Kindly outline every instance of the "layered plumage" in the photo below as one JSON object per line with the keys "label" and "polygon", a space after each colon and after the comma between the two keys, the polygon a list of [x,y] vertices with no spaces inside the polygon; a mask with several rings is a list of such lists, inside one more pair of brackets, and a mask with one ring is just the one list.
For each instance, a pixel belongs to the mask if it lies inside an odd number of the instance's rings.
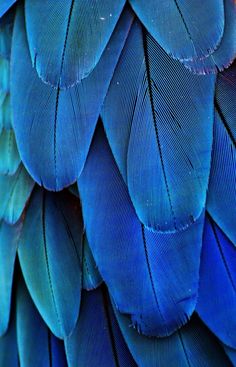
{"label": "layered plumage", "polygon": [[0,5],[0,340],[0,367],[66,367],[123,366],[165,367],[236,366],[236,226],[236,118],[235,107],[236,85],[236,5],[234,0],[207,0],[200,5],[196,0],[105,1],[91,0],[52,1],[24,0],[3,0]]}

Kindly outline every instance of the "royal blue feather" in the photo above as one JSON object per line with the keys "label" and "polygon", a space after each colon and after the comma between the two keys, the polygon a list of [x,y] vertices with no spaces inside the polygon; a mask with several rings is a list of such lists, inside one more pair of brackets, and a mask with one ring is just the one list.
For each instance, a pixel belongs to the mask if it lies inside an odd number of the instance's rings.
{"label": "royal blue feather", "polygon": [[83,275],[82,273],[83,279],[83,289],[88,290],[86,291],[92,290],[96,288],[102,283],[102,279],[97,266],[92,255],[86,236],[84,236],[83,243]]}
{"label": "royal blue feather", "polygon": [[136,366],[123,339],[113,312],[105,286],[89,292],[83,291],[82,296],[82,301],[80,315],[75,329],[72,335],[65,340],[66,353],[69,367],[81,366],[92,367],[98,366],[109,367],[125,366],[134,367]]}
{"label": "royal blue feather", "polygon": [[49,367],[67,367],[67,363],[64,345],[64,342],[61,340],[57,338],[52,334],[50,335],[51,351],[51,366]]}
{"label": "royal blue feather", "polygon": [[11,320],[6,334],[4,336],[0,337],[0,366],[5,367],[19,367],[17,341],[16,334],[15,315]]}
{"label": "royal blue feather", "polygon": [[161,336],[170,334],[188,320],[192,313],[196,304],[201,245],[202,227],[202,217],[187,230],[172,234],[166,234],[154,233],[145,229],[138,219],[136,215],[125,184],[114,161],[103,131],[99,130],[97,132],[84,169],[78,183],[82,205],[86,231],[90,247],[100,272],[108,287],[120,311],[131,315],[133,324],[142,332],[149,335],[157,335]]}
{"label": "royal blue feather", "polygon": [[75,326],[79,311],[82,276],[82,235],[83,227],[79,204],[73,195],[68,192],[62,192],[57,194],[47,192],[42,189],[37,188],[33,194],[26,215],[19,246],[19,257],[22,270],[26,283],[32,298],[45,322],[56,336],[62,338],[70,334]]}
{"label": "royal blue feather", "polygon": [[220,110],[219,109],[220,115],[216,110],[215,115],[214,134],[214,138],[209,186],[208,190],[207,205],[207,209],[216,222],[236,246],[236,168],[236,140],[235,140],[228,124]]}
{"label": "royal blue feather", "polygon": [[145,26],[152,35],[160,44],[170,56],[180,59],[180,60],[206,56],[213,52],[220,43],[224,29],[224,9],[223,0],[210,0],[201,2],[201,7],[198,0],[149,0],[148,2],[144,0],[130,0],[132,7]]}
{"label": "royal blue feather", "polygon": [[[132,20],[131,12],[126,12],[119,23],[102,57],[94,71],[83,81],[72,88],[65,90],[51,87],[43,83],[32,66],[28,49],[26,35],[24,31],[24,20],[22,9],[18,10],[13,35],[12,64],[12,101],[15,133],[20,155],[25,165],[36,182],[51,190],[60,190],[76,181],[83,167],[99,114],[100,108],[103,101],[118,58],[128,33]],[[19,63],[19,58],[24,61]]]}
{"label": "royal blue feather", "polygon": [[144,367],[177,367],[223,367],[230,367],[231,365],[223,350],[220,346],[216,339],[202,323],[195,316],[188,324],[172,335],[166,338],[148,338],[137,333],[134,329],[130,327],[130,322],[129,318],[120,314],[116,309],[115,311],[116,316],[123,335],[132,354],[138,365]]}
{"label": "royal blue feather", "polygon": [[205,205],[207,185],[209,176],[213,129],[213,99],[215,76],[197,76],[192,74],[179,62],[171,59],[151,37],[145,31],[137,21],[132,28],[110,86],[104,105],[102,116],[110,145],[121,172],[128,185],[130,195],[140,220],[148,227],[161,232],[174,232],[190,226],[201,214]]}
{"label": "royal blue feather", "polygon": [[17,249],[18,242],[21,229],[21,222],[13,226],[8,225],[2,221],[0,224],[0,335],[3,335],[6,331],[8,326],[10,314],[12,288],[14,268],[15,260]]}
{"label": "royal blue feather", "polygon": [[10,224],[15,224],[19,219],[22,214],[24,209],[31,194],[32,190],[34,186],[34,181],[30,177],[26,171],[22,164],[21,164],[14,175],[8,176],[0,175],[0,220],[3,219]]}
{"label": "royal blue feather", "polygon": [[206,220],[203,241],[203,248],[202,252],[200,273],[199,294],[197,306],[196,310],[203,321],[217,336],[221,341],[232,348],[236,348],[236,315],[235,311],[236,307],[236,274],[235,270],[236,256],[236,249],[211,218]]}
{"label": "royal blue feather", "polygon": [[12,129],[10,130],[6,130],[4,129],[1,134],[0,137],[0,174],[7,175],[11,175],[15,174],[21,162],[16,144],[14,133]]}
{"label": "royal blue feather", "polygon": [[17,0],[1,0],[0,7],[0,17],[2,17],[10,8]]}
{"label": "royal blue feather", "polygon": [[218,48],[210,55],[206,57],[183,61],[184,65],[192,71],[200,74],[215,73],[221,71],[230,66],[236,56],[236,4],[234,0],[224,0],[225,12],[225,24],[223,36],[220,44]]}
{"label": "royal blue feather", "polygon": [[17,291],[17,306],[16,311],[17,333],[17,337],[19,356],[20,363],[22,367],[50,367],[50,349],[48,345],[49,331],[47,327],[44,323],[33,303],[22,279],[19,283]]}
{"label": "royal blue feather", "polygon": [[108,42],[117,22],[126,0],[119,0],[115,1],[109,0],[104,1],[90,0],[71,0],[67,1],[61,0],[49,0],[42,6],[41,0],[25,0],[25,13],[27,34],[32,62],[39,75],[45,82],[50,84],[55,87],[67,88],[76,84],[89,75],[97,64]]}

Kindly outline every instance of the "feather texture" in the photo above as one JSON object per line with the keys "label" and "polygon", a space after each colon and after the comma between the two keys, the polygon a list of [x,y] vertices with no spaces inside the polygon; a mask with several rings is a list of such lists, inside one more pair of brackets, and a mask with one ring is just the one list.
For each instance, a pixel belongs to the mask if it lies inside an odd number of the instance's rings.
{"label": "feather texture", "polygon": [[[10,316],[11,300],[13,277],[15,260],[20,232],[21,231],[22,223],[20,222],[14,226],[10,226],[2,221],[0,224],[0,335],[2,336],[7,330],[8,325]],[[0,364],[2,366],[9,366],[6,364]]]}
{"label": "feather texture", "polygon": [[4,336],[0,337],[0,366],[9,367],[17,367],[19,366],[18,361],[18,352],[17,345],[16,332],[15,317],[13,317],[8,328],[7,332]]}
{"label": "feather texture", "polygon": [[50,367],[50,349],[48,344],[49,340],[49,332],[46,325],[45,325],[33,303],[29,295],[23,280],[21,280],[18,285],[17,294],[17,311],[16,309],[17,317],[17,338],[19,354],[20,365],[23,367]]}
{"label": "feather texture", "polygon": [[[12,64],[12,100],[14,120],[14,127],[18,146],[21,157],[25,165],[36,182],[51,190],[60,190],[76,181],[83,167],[98,117],[101,105],[104,98],[118,58],[124,43],[132,21],[132,16],[130,12],[125,12],[110,41],[100,61],[94,71],[81,83],[67,90],[55,89],[43,83],[31,65],[30,56],[28,51],[26,35],[24,31],[24,20],[22,9],[18,8],[13,35]],[[19,57],[23,58],[24,62],[18,63]],[[22,89],[26,91],[26,95],[22,93]]]}
{"label": "feather texture", "polygon": [[131,5],[145,26],[152,35],[160,44],[168,54],[175,58],[181,59],[189,59],[206,56],[213,52],[220,43],[224,29],[224,9],[223,0],[210,0],[202,2],[200,7],[198,0],[150,0],[147,2],[144,0],[130,0]]}
{"label": "feather texture", "polygon": [[189,60],[183,60],[184,65],[192,71],[200,74],[215,73],[221,71],[230,66],[230,65],[234,60],[236,56],[236,4],[234,0],[224,0],[225,8],[225,25],[224,30],[223,37],[219,46],[212,54],[207,57],[200,58]]}
{"label": "feather texture", "polygon": [[0,175],[0,220],[3,219],[10,224],[15,224],[19,219],[22,214],[25,207],[33,189],[34,185],[34,181],[30,177],[24,168],[22,164],[21,164],[15,174],[11,176],[6,176]]}
{"label": "feather texture", "polygon": [[65,340],[66,354],[67,352],[68,367],[82,366],[91,367],[97,366],[112,367],[122,366],[120,367],[135,367],[136,365],[132,358],[124,341],[116,321],[105,287],[102,287],[98,289],[90,292],[83,291],[80,315],[75,329],[72,335]]}
{"label": "feather texture", "polygon": [[[45,82],[50,84],[54,87],[67,88],[79,82],[90,74],[98,62],[114,29],[126,0],[111,1],[113,0],[102,1],[94,0],[71,0],[67,1],[59,0],[49,0],[42,6],[41,0],[25,0],[26,27],[32,63],[36,69],[39,75]],[[50,47],[53,43],[54,47]]]}
{"label": "feather texture", "polygon": [[29,207],[27,211],[19,246],[19,257],[22,270],[27,286],[34,301],[41,315],[46,323],[55,335],[62,338],[71,333],[76,323],[78,315],[80,303],[81,281],[81,267],[82,233],[83,228],[79,205],[78,201],[68,192],[64,192],[56,194],[46,192],[42,189],[37,188],[32,196]]}
{"label": "feather texture", "polygon": [[236,253],[236,249],[211,218],[206,220],[203,242],[203,248],[201,261],[200,276],[198,304],[196,309],[199,315],[207,326],[217,335],[220,340],[230,347],[235,348],[236,344],[235,327],[236,329],[236,317],[235,313],[236,305],[236,276],[235,271]]}
{"label": "feather texture", "polygon": [[236,219],[236,142],[230,129],[228,124],[220,110],[219,109],[220,115],[216,110],[215,115],[214,138],[212,158],[210,179],[209,183],[207,203],[207,208],[211,215],[219,226],[220,226],[233,243],[236,244],[236,225],[235,227]]}
{"label": "feather texture", "polygon": [[88,291],[96,288],[102,283],[102,279],[99,273],[98,269],[91,252],[86,236],[84,236],[83,243],[83,289],[87,290]]}
{"label": "feather texture", "polygon": [[128,317],[122,315],[114,308],[117,319],[123,335],[132,354],[138,365],[144,367],[158,367],[162,366],[177,367],[213,367],[232,366],[216,339],[202,323],[195,317],[184,327],[169,337],[160,339],[158,338],[148,338],[137,333],[134,329],[130,328]]}
{"label": "feather texture", "polygon": [[[196,302],[201,244],[202,224],[202,218],[188,229],[174,234],[166,234],[154,233],[145,229],[138,219],[136,215],[128,194],[126,186],[116,166],[102,129],[97,131],[83,172],[78,182],[82,205],[86,231],[91,249],[100,272],[108,287],[120,311],[131,315],[133,322],[141,332],[150,335],[168,335],[187,321],[194,309]],[[183,265],[183,256],[185,260]]]}
{"label": "feather texture", "polygon": [[185,228],[192,224],[201,214],[205,206],[206,192],[209,177],[213,123],[213,99],[215,78],[211,76],[196,76],[192,74],[180,63],[171,59],[140,25],[137,21],[133,27],[113,77],[104,105],[102,116],[109,142],[121,172],[128,185],[130,195],[140,220],[148,227],[161,232],[174,232]]}
{"label": "feather texture", "polygon": [[7,175],[11,175],[15,174],[19,166],[21,161],[19,156],[14,134],[13,130],[6,130],[4,129],[1,134],[0,137],[0,174]]}

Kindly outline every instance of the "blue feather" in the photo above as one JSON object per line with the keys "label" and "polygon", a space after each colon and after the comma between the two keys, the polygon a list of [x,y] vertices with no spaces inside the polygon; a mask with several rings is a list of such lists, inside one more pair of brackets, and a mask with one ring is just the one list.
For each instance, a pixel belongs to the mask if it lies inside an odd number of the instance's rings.
{"label": "blue feather", "polygon": [[22,367],[50,367],[50,359],[48,343],[49,333],[47,326],[45,325],[33,303],[24,284],[23,279],[19,283],[17,291],[17,300],[16,315],[17,329],[17,337],[19,356],[20,363]]}
{"label": "blue feather", "polygon": [[152,35],[160,44],[168,54],[175,58],[182,59],[190,59],[198,57],[202,57],[210,54],[216,49],[220,42],[223,34],[224,26],[224,9],[223,0],[210,0],[201,2],[201,7],[198,0],[149,0],[148,2],[144,0],[130,0],[131,5],[145,26]]}
{"label": "blue feather", "polygon": [[12,32],[14,19],[15,11],[11,10],[2,18],[0,20],[0,57],[2,57],[6,59],[10,59],[11,47]]}
{"label": "blue feather", "polygon": [[205,58],[201,58],[183,61],[184,65],[192,71],[200,74],[215,73],[221,71],[230,66],[236,56],[236,5],[234,0],[224,0],[225,8],[225,26],[224,30],[223,37],[219,46],[212,54]]}
{"label": "blue feather", "polygon": [[82,232],[83,230],[79,204],[75,199],[73,195],[68,192],[63,192],[56,194],[47,192],[42,189],[37,188],[33,194],[28,208],[26,214],[18,251],[21,266],[24,277],[32,298],[45,322],[56,336],[62,338],[71,333],[76,323],[79,311],[81,286],[82,238]]}
{"label": "blue feather", "polygon": [[187,230],[172,234],[166,234],[154,233],[145,229],[138,219],[133,208],[126,186],[116,166],[103,132],[99,130],[96,134],[83,172],[78,181],[86,232],[90,246],[98,268],[110,291],[120,311],[131,315],[133,322],[141,332],[150,335],[166,335],[171,333],[184,323],[191,315],[195,307],[197,294],[202,232],[202,217]]}
{"label": "blue feather", "polygon": [[203,242],[203,248],[201,260],[199,294],[197,306],[196,310],[203,321],[217,336],[222,342],[234,348],[236,347],[236,312],[236,274],[235,270],[236,258],[236,250],[232,243],[227,238],[211,218],[206,220]]}
{"label": "blue feather", "polygon": [[0,175],[0,220],[3,219],[10,224],[15,224],[19,219],[22,214],[25,207],[33,189],[34,185],[34,181],[30,177],[24,168],[22,164],[21,164],[15,174],[11,176],[6,176]]}
{"label": "blue feather", "polygon": [[220,115],[216,110],[215,115],[214,138],[212,158],[210,179],[209,184],[207,202],[207,209],[215,221],[234,244],[236,244],[236,167],[236,142],[224,116],[219,109]]}
{"label": "blue feather", "polygon": [[49,367],[67,367],[67,364],[65,350],[63,341],[56,338],[52,333],[51,336],[51,341],[50,339],[51,345],[51,351],[52,355],[51,362],[51,366]]}
{"label": "blue feather", "polygon": [[121,172],[128,185],[130,195],[140,220],[148,227],[161,232],[174,232],[190,226],[201,214],[204,208],[210,168],[213,126],[213,99],[215,76],[197,76],[192,74],[180,63],[171,59],[161,48],[145,31],[137,21],[133,27],[113,77],[104,105],[102,116],[109,142]]}
{"label": "blue feather", "polygon": [[[98,64],[92,74],[81,83],[66,90],[51,87],[43,83],[31,65],[30,56],[27,47],[27,41],[24,29],[24,20],[22,9],[18,9],[13,35],[12,66],[12,101],[15,133],[20,155],[25,165],[36,182],[51,190],[60,190],[76,181],[83,167],[86,158],[102,104],[117,61],[128,33],[132,20],[131,12],[125,12]],[[19,58],[25,61],[19,62]]]}
{"label": "blue feather", "polygon": [[84,236],[83,245],[83,289],[87,290],[88,291],[96,288],[102,283],[102,279],[99,272],[96,264],[92,255],[86,236]]}
{"label": "blue feather", "polygon": [[[3,98],[1,102],[0,103],[0,131],[1,133],[2,129],[10,130],[12,128],[11,121],[11,111],[10,100],[10,96],[8,92],[7,94],[4,92]],[[1,91],[0,93],[1,95]]]}
{"label": "blue feather", "polygon": [[11,175],[15,174],[21,162],[16,144],[15,138],[13,130],[6,130],[4,129],[1,134],[0,137],[0,174],[7,175]]}
{"label": "blue feather", "polygon": [[198,367],[230,367],[231,365],[223,350],[220,346],[216,339],[202,323],[195,317],[185,326],[172,335],[166,338],[148,338],[137,333],[134,329],[130,327],[129,318],[120,314],[114,307],[115,313],[123,335],[132,354],[138,365],[144,367]]}
{"label": "blue feather", "polygon": [[224,344],[224,348],[225,352],[228,356],[231,361],[233,366],[236,366],[236,349],[231,348],[225,345]]}
{"label": "blue feather", "polygon": [[97,64],[108,42],[117,22],[126,0],[111,1],[113,0],[99,1],[95,0],[72,0],[68,1],[60,0],[49,0],[42,5],[41,0],[25,0],[25,10],[26,26],[32,63],[36,68],[39,75],[45,82],[50,84],[55,87],[67,88],[74,85],[79,82],[90,74]]}
{"label": "blue feather", "polygon": [[10,8],[17,0],[1,0],[0,7],[0,17],[2,17]]}
{"label": "blue feather", "polygon": [[19,367],[18,358],[18,350],[17,345],[16,332],[15,317],[13,317],[6,333],[4,336],[0,337],[0,366],[3,367]]}
{"label": "blue feather", "polygon": [[236,101],[236,93],[235,89],[236,81],[236,60],[228,69],[221,73],[219,73],[216,85],[216,102],[218,110],[220,110],[223,116],[225,121],[227,122],[228,130],[230,130],[232,137],[232,139],[235,143],[236,139],[236,123],[235,125],[236,117],[236,111],[235,107]]}
{"label": "blue feather", "polygon": [[121,334],[112,310],[105,287],[102,287],[90,292],[83,291],[80,315],[75,329],[72,335],[65,340],[66,353],[69,367],[81,366],[92,367],[98,366],[107,367],[127,366],[131,367],[135,367],[136,365],[131,356]]}
{"label": "blue feather", "polygon": [[[11,300],[13,277],[15,260],[17,249],[18,242],[21,229],[21,222],[14,226],[10,226],[2,221],[0,224],[0,335],[3,335],[6,331],[8,326],[10,314]],[[4,365],[0,364],[2,366],[8,366]]]}

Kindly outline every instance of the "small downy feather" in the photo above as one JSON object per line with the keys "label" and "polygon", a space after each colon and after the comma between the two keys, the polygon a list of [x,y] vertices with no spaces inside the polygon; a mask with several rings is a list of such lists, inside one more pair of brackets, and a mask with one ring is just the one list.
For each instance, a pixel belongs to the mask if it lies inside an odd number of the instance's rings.
{"label": "small downy feather", "polygon": [[81,309],[78,321],[75,329],[71,336],[65,340],[65,345],[68,363],[69,367],[81,366],[92,367],[98,366],[109,367],[115,367],[119,366],[124,367],[135,367],[136,365],[128,349],[120,331],[110,303],[108,294],[105,286],[89,292],[83,291]]}
{"label": "small downy feather", "polygon": [[[13,226],[8,225],[2,221],[0,224],[0,335],[2,335],[6,332],[8,325],[10,316],[11,300],[13,277],[15,260],[17,249],[22,223],[20,222]],[[9,365],[2,364],[0,363],[1,366],[7,366]]]}
{"label": "small downy feather", "polygon": [[21,367],[61,367],[66,366],[65,356],[63,342],[56,339],[51,333],[43,321],[31,299],[22,278],[18,285],[17,294],[17,339],[20,363]]}
{"label": "small downy feather", "polygon": [[145,226],[161,232],[173,232],[187,228],[200,216],[205,206],[206,194],[210,169],[210,163],[213,133],[213,102],[215,77],[193,75],[179,62],[170,58],[157,43],[142,27],[138,21],[134,23],[111,82],[102,112],[102,118],[111,148],[123,177],[127,183],[130,195],[138,216]]}
{"label": "small downy feather", "polygon": [[221,42],[219,46],[212,54],[207,57],[200,58],[189,60],[184,60],[183,62],[185,66],[193,72],[200,74],[216,73],[219,71],[223,71],[224,69],[229,67],[234,60],[236,56],[236,4],[234,0],[224,0],[225,10],[225,22],[224,33]]}
{"label": "small downy feather", "polygon": [[236,245],[236,168],[236,141],[233,136],[231,129],[220,110],[219,109],[220,115],[216,109],[215,113],[214,136],[212,157],[210,178],[209,183],[207,201],[207,209],[215,221],[234,244]]}
{"label": "small downy feather", "polygon": [[78,181],[86,232],[91,250],[102,277],[106,283],[120,311],[131,315],[133,323],[139,331],[148,335],[166,336],[170,334],[186,322],[191,315],[195,308],[197,295],[202,232],[202,217],[186,230],[171,234],[155,233],[144,228],[137,217],[124,182],[115,163],[102,128],[100,126],[95,135],[85,167]]}
{"label": "small downy feather", "polygon": [[[18,351],[16,333],[16,324],[15,317],[12,317],[7,331],[4,335],[0,337],[0,366],[9,367],[19,367],[18,355]],[[14,314],[15,310],[13,310]]]}
{"label": "small downy feather", "polygon": [[67,1],[61,0],[49,0],[42,6],[41,0],[25,0],[25,13],[27,34],[32,62],[40,77],[45,82],[50,84],[54,87],[67,88],[72,86],[88,76],[93,70],[97,64],[106,46],[118,20],[126,0],[109,0],[103,1],[93,0],[71,0]]}
{"label": "small downy feather", "polygon": [[144,0],[129,0],[132,7],[153,37],[158,41],[165,51],[173,57],[181,60],[186,59],[200,58],[210,54],[216,49],[220,42],[224,31],[224,9],[223,0],[213,0],[203,1],[199,7],[199,0],[149,0],[148,2]]}
{"label": "small downy feather", "polygon": [[92,290],[96,288],[102,283],[102,279],[97,266],[94,260],[93,256],[89,247],[88,241],[86,235],[84,235],[83,242],[83,289],[87,290],[88,291]]}
{"label": "small downy feather", "polygon": [[236,337],[235,333],[236,327],[236,276],[235,272],[236,256],[236,248],[209,216],[206,220],[203,241],[203,248],[202,252],[200,272],[199,295],[196,310],[201,318],[211,331],[215,333],[218,338],[225,344],[236,349]]}
{"label": "small downy feather", "polygon": [[11,175],[15,174],[21,162],[16,144],[14,133],[12,129],[8,130],[4,129],[1,134],[0,137],[0,174],[3,175]]}
{"label": "small downy feather", "polygon": [[[63,90],[49,86],[42,82],[31,63],[24,26],[24,18],[23,11],[20,6],[17,12],[13,35],[12,62],[12,69],[11,74],[12,78],[11,95],[13,110],[15,135],[21,159],[36,182],[50,190],[57,191],[75,182],[83,167],[92,138],[102,104],[110,82],[113,72],[131,25],[133,17],[130,11],[126,11],[121,18],[101,59],[94,70],[85,80],[71,88]],[[19,58],[24,61],[19,63]]]}
{"label": "small downy feather", "polygon": [[71,333],[76,323],[79,311],[80,304],[82,260],[82,242],[83,226],[79,203],[72,194],[67,191],[63,191],[60,193],[50,193],[37,187],[33,194],[28,208],[26,213],[18,250],[20,263],[27,287],[33,300],[37,307],[42,317],[53,333],[59,338],[63,338]]}
{"label": "small downy feather", "polygon": [[137,333],[134,329],[130,327],[130,322],[129,318],[119,313],[114,307],[115,314],[126,342],[135,360],[139,366],[146,367],[158,367],[162,366],[177,367],[223,367],[230,367],[231,364],[217,340],[194,314],[189,323],[172,335],[166,338],[148,338]]}
{"label": "small downy feather", "polygon": [[0,175],[0,220],[3,219],[10,224],[15,224],[19,219],[22,214],[25,207],[27,203],[33,189],[35,183],[30,177],[21,163],[15,174],[11,176]]}

